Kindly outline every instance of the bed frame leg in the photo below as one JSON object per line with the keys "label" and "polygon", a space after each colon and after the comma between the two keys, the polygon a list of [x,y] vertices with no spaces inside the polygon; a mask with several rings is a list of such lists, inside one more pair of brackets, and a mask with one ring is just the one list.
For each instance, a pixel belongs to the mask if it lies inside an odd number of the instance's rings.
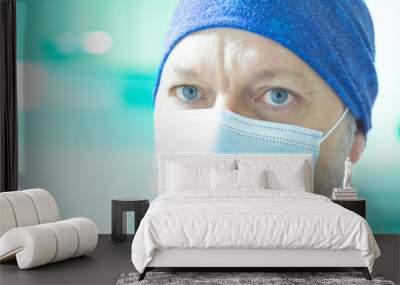
{"label": "bed frame leg", "polygon": [[146,267],[143,272],[139,274],[138,281],[140,281],[144,279],[146,274],[148,270],[148,268]]}
{"label": "bed frame leg", "polygon": [[353,269],[356,269],[354,270],[360,271],[362,272],[366,280],[372,280],[371,276],[367,267],[357,267]]}

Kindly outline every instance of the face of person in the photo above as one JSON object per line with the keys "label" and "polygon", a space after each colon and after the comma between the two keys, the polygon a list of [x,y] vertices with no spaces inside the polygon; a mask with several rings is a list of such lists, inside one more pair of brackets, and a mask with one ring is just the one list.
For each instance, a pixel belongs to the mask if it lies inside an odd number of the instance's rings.
{"label": "face of person", "polygon": [[[157,113],[161,111],[166,112],[170,110],[185,109],[223,108],[243,116],[256,119],[295,125],[326,132],[342,114],[345,107],[339,98],[317,73],[291,51],[274,41],[253,33],[238,29],[224,28],[213,28],[192,33],[181,40],[171,52],[164,66],[155,103],[155,126],[157,126]],[[319,158],[317,162],[313,192],[330,196],[333,187],[340,187],[343,176],[343,168],[345,157],[351,154],[354,135],[350,127],[350,116],[347,116],[321,145]]]}

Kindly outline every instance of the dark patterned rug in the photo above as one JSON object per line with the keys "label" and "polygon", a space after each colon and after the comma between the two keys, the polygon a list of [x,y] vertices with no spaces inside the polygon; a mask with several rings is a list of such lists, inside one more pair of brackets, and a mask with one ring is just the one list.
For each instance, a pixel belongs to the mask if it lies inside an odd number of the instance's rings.
{"label": "dark patterned rug", "polygon": [[193,284],[211,284],[215,285],[250,284],[284,285],[301,284],[323,284],[332,285],[363,284],[396,285],[392,281],[384,280],[382,276],[372,274],[373,281],[366,280],[360,272],[159,272],[151,271],[146,274],[145,280],[138,281],[138,273],[123,273],[115,285],[152,284],[162,285],[167,284],[178,285]]}

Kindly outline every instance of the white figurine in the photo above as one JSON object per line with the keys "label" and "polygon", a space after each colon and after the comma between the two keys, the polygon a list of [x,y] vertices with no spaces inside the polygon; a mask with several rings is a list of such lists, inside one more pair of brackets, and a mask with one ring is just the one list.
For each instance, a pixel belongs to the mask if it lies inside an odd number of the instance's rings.
{"label": "white figurine", "polygon": [[351,168],[352,166],[352,162],[350,161],[350,157],[347,157],[344,164],[345,166],[344,173],[343,184],[342,188],[345,189],[352,189],[351,184],[352,172]]}

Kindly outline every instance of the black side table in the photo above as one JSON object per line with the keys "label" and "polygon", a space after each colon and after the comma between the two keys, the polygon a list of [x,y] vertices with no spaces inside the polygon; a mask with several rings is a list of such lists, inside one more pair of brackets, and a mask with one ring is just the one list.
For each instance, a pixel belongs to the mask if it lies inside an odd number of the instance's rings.
{"label": "black side table", "polygon": [[144,216],[149,206],[149,199],[145,198],[131,197],[116,197],[112,199],[112,241],[122,241],[126,239],[127,235],[126,211],[133,211],[135,214],[135,227],[134,232],[136,232],[142,219]]}
{"label": "black side table", "polygon": [[366,218],[366,201],[365,199],[345,200],[340,200],[332,199],[333,202],[338,204],[345,208],[350,210],[356,213],[364,218]]}

